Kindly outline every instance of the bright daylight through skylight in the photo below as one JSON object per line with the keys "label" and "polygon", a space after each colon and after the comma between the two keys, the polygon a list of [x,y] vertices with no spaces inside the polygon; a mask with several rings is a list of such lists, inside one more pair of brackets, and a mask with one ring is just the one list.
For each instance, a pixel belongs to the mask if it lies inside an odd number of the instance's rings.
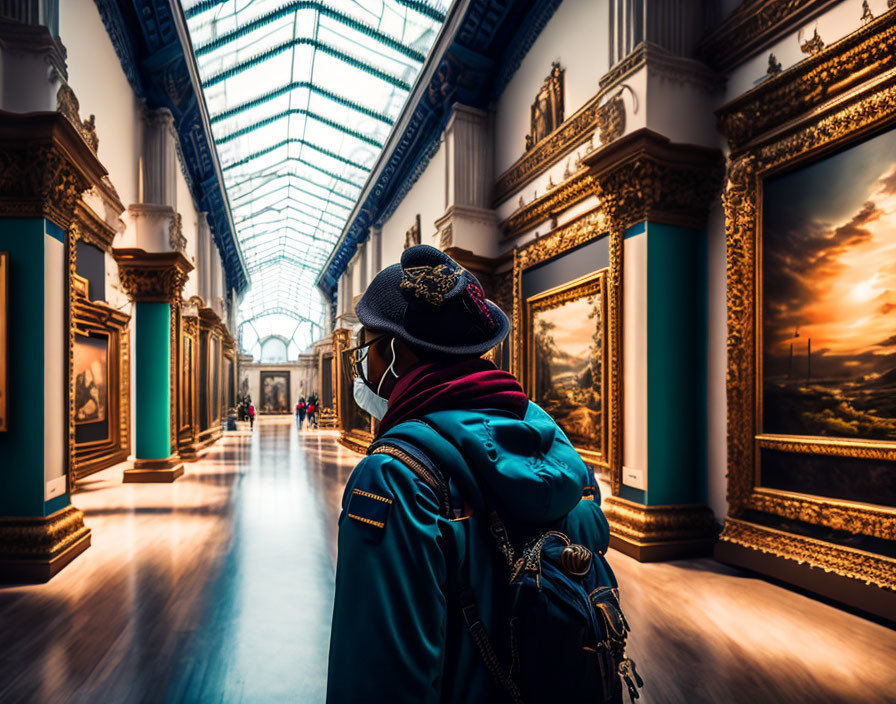
{"label": "bright daylight through skylight", "polygon": [[291,359],[322,333],[325,304],[314,282],[336,242],[445,18],[446,5],[436,0],[345,0],[284,2],[279,0],[182,0],[237,233],[249,269],[250,285],[239,311],[241,348],[259,357],[261,342],[272,335],[286,339]]}

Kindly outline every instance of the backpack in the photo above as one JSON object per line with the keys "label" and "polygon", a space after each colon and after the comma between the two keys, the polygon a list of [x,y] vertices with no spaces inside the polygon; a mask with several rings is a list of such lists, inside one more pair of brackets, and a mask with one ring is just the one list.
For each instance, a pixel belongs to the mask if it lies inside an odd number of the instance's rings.
{"label": "backpack", "polygon": [[[596,562],[601,561],[605,574],[613,574],[603,555],[571,542],[563,532],[529,525],[525,543],[515,549],[508,531],[495,508],[489,504],[490,536],[499,560],[506,562],[507,585],[503,597],[506,626],[498,633],[489,634],[480,620],[474,594],[461,575],[458,579],[458,600],[466,627],[488,671],[513,704],[537,704],[550,701],[622,704],[623,682],[632,701],[638,698],[643,682],[630,658],[624,654],[629,626],[619,604],[619,593],[615,585],[599,584]],[[440,503],[440,511],[445,518],[455,518],[447,479],[422,449],[399,438],[383,437],[371,444],[367,454],[386,453],[402,462],[435,491]],[[499,652],[494,643],[510,644]]]}

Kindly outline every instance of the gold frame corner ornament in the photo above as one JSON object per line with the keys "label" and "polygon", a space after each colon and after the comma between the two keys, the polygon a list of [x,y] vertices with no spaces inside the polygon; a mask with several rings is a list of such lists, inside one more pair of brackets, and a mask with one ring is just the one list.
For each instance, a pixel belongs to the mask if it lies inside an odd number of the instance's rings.
{"label": "gold frame corner ornament", "polygon": [[[813,161],[865,138],[896,127],[896,54],[891,50],[896,38],[896,13],[889,12],[868,22],[864,27],[720,109],[719,120],[733,149],[729,156],[723,198],[727,248],[727,367],[726,376],[729,516],[720,539],[890,589],[896,588],[892,560],[857,550],[755,525],[742,518],[750,510],[884,540],[896,540],[896,508],[787,492],[760,486],[758,459],[761,448],[806,454],[896,461],[896,443],[817,437],[794,437],[763,434],[759,419],[761,332],[761,219],[764,178]],[[891,571],[888,578],[883,578],[884,562]]]}

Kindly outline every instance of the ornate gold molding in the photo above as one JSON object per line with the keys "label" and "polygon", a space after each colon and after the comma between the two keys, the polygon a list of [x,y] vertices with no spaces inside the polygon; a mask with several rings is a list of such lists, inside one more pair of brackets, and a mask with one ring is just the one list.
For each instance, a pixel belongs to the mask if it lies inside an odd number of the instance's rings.
{"label": "ornate gold molding", "polygon": [[193,266],[181,252],[148,253],[140,249],[113,249],[113,256],[118,264],[121,283],[130,298],[135,301],[176,303],[180,300],[183,287]]}
{"label": "ornate gold molding", "polygon": [[[593,210],[569,224],[514,251],[512,278],[512,319],[513,339],[511,349],[511,371],[525,383],[524,369],[526,332],[523,319],[522,274],[526,269],[558,256],[582,244],[607,234],[608,221],[603,211]],[[608,430],[606,456],[609,466],[612,492],[618,494],[622,475],[621,452],[622,404],[621,338],[622,334],[622,232],[609,232],[609,276],[607,292],[608,306],[607,332],[609,345],[608,396]]]}
{"label": "ornate gold molding", "polygon": [[574,149],[593,138],[595,131],[599,131],[600,142],[605,144],[621,136],[625,128],[625,107],[619,95],[600,105],[608,92],[600,91],[549,135],[540,141],[497,178],[493,192],[493,207],[501,203]]}
{"label": "ornate gold molding", "polygon": [[84,524],[82,511],[71,505],[47,517],[0,517],[0,557],[17,557],[51,560],[80,541],[89,538],[90,530]]}
{"label": "ornate gold molding", "polygon": [[79,102],[73,90],[66,84],[62,84],[57,93],[57,110],[69,120],[93,152],[97,153],[99,140],[97,135],[94,114],[85,120],[81,120],[79,112],[80,107]]}
{"label": "ornate gold molding", "polygon": [[334,395],[334,405],[337,418],[337,428],[345,434],[344,416],[345,410],[343,407],[342,388],[342,380],[343,376],[342,371],[343,357],[342,352],[350,346],[350,341],[351,331],[345,328],[338,328],[333,331],[332,336],[333,353],[332,374],[332,387]]}
{"label": "ornate gold molding", "polygon": [[755,157],[747,154],[729,161],[727,183],[723,196],[723,206],[726,218],[727,260],[726,266],[727,286],[727,342],[728,362],[726,370],[728,482],[727,495],[730,515],[737,516],[743,511],[753,487],[753,465],[753,411],[755,407],[753,350],[755,345],[753,321],[755,286],[755,230],[758,213],[757,208],[758,188]]}
{"label": "ornate gold molding", "polygon": [[69,229],[77,202],[83,192],[100,183],[106,172],[93,153],[72,124],[59,113],[33,113],[22,115],[0,111],[0,217],[40,217],[49,219],[65,231]]}
{"label": "ornate gold molding", "polygon": [[896,443],[890,442],[860,441],[831,438],[814,438],[783,436],[757,435],[756,439],[759,447],[783,452],[859,458],[888,461],[896,461]]}
{"label": "ornate gold molding", "polygon": [[71,227],[75,237],[75,241],[84,241],[108,253],[112,253],[112,243],[117,233],[115,229],[102,220],[94,211],[80,199],[75,205],[73,221]]}
{"label": "ornate gold molding", "polygon": [[709,207],[718,195],[724,172],[724,158],[718,150],[691,145],[675,144],[663,136],[644,128],[630,134],[582,160],[595,182],[595,192],[613,229],[625,229],[641,221],[677,225],[698,229],[705,226]]}
{"label": "ornate gold molding", "polygon": [[821,104],[844,95],[874,75],[879,76],[896,65],[896,12],[887,12],[858,30],[793,67],[769,79],[742,96],[728,103],[717,111],[721,128],[727,137],[732,150],[739,150],[761,135],[770,133],[774,128],[794,119],[817,119],[813,112]]}
{"label": "ornate gold molding", "polygon": [[570,223],[520,248],[514,249],[513,272],[513,295],[512,322],[515,340],[511,352],[511,369],[517,377],[522,378],[524,354],[524,340],[518,331],[522,331],[522,308],[521,277],[524,270],[560,255],[607,232],[607,220],[602,210],[593,210]]}
{"label": "ornate gold molding", "polygon": [[884,589],[896,590],[896,561],[882,556],[784,532],[728,517],[719,540],[813,567]]}
{"label": "ornate gold molding", "polygon": [[545,194],[515,212],[505,221],[500,226],[506,238],[512,238],[539,224],[557,216],[558,214],[584,199],[594,194],[595,183],[589,173],[582,171],[550,190]]}
{"label": "ornate gold molding", "polygon": [[744,0],[698,47],[698,56],[709,65],[720,71],[727,71],[768,46],[788,31],[834,4],[838,0]]}
{"label": "ornate gold molding", "polygon": [[[727,335],[728,491],[729,514],[722,540],[881,586],[895,587],[893,560],[737,520],[749,509],[815,525],[886,540],[896,540],[896,511],[890,508],[822,497],[794,494],[760,487],[759,449],[833,457],[855,457],[885,461],[896,461],[896,444],[848,439],[762,435],[758,424],[760,299],[761,202],[763,178],[810,161],[895,123],[896,108],[896,13],[889,12],[794,68],[780,74],[719,111],[720,121],[733,148],[729,158],[723,203],[726,220],[727,264]],[[873,576],[886,567],[889,577]]]}
{"label": "ornate gold molding", "polygon": [[775,514],[790,519],[850,532],[888,540],[896,540],[896,509],[798,494],[759,488],[749,497],[748,508],[758,511]]}
{"label": "ornate gold molding", "polygon": [[642,543],[712,539],[716,536],[712,511],[704,505],[670,505],[648,506],[610,495],[603,500],[603,510],[615,533]]}

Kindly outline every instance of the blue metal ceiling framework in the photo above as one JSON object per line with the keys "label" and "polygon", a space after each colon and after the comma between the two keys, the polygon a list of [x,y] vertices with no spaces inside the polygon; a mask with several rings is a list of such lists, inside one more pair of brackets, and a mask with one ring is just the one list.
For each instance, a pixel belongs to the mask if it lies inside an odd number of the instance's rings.
{"label": "blue metal ceiling framework", "polygon": [[331,300],[335,298],[337,282],[360,244],[368,238],[370,226],[380,226],[387,220],[421,174],[436,151],[455,102],[484,109],[502,91],[541,31],[560,4],[561,0],[460,0],[453,5],[438,44],[434,47],[427,66],[393,133],[356,204],[340,239],[317,281],[317,285]]}
{"label": "blue metal ceiling framework", "polygon": [[315,284],[338,239],[425,62],[446,14],[439,0],[181,0],[199,73],[213,135],[251,283],[240,309],[241,347],[256,354],[267,337],[279,336],[291,341],[293,355],[320,335],[324,319],[324,302]]}
{"label": "blue metal ceiling framework", "polygon": [[168,108],[173,114],[190,191],[200,210],[206,211],[215,243],[222,255],[227,288],[242,296],[249,283],[249,273],[237,240],[230,209],[209,127],[202,96],[197,91],[192,57],[185,50],[178,28],[178,18],[167,0],[94,0],[127,78],[135,94],[153,109]]}

